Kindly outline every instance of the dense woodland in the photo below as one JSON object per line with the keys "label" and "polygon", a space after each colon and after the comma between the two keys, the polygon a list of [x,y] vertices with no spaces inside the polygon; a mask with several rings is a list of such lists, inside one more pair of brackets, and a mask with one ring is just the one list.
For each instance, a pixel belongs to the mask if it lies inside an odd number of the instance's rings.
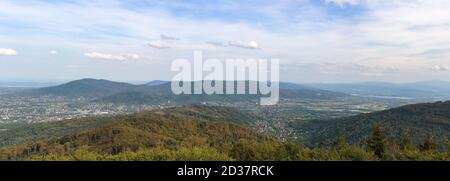
{"label": "dense woodland", "polygon": [[[364,141],[357,144],[348,144],[344,134],[340,134],[330,143],[320,145],[314,148],[308,148],[302,145],[280,140],[264,133],[259,133],[250,128],[243,127],[248,119],[254,119],[251,116],[230,108],[199,106],[189,106],[191,107],[172,108],[168,109],[107,118],[100,118],[104,124],[73,134],[7,147],[0,149],[0,160],[7,160],[450,160],[449,140],[444,138],[438,143],[436,137],[430,134],[424,137],[419,145],[413,144],[410,130],[404,129],[401,136],[391,140],[382,124],[374,123],[371,128],[371,133]],[[445,145],[445,149],[438,149],[438,145]],[[85,120],[76,120],[81,125]]]}
{"label": "dense woodland", "polygon": [[319,146],[319,144],[328,144],[341,134],[344,134],[350,144],[360,144],[368,139],[372,131],[372,127],[375,122],[383,125],[387,139],[392,140],[399,140],[407,131],[413,145],[417,146],[421,144],[426,137],[432,137],[438,142],[439,149],[445,149],[444,141],[450,137],[450,101],[445,102],[425,103],[408,105],[391,109],[348,117],[333,119],[314,120],[306,122],[292,122],[290,126],[300,133],[303,133],[304,139],[304,144],[313,147]]}

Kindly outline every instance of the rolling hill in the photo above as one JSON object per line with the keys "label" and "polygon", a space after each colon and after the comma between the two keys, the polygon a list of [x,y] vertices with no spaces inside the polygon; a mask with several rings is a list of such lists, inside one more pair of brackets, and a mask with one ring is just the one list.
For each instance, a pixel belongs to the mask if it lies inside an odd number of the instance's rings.
{"label": "rolling hill", "polygon": [[[0,160],[19,159],[47,156],[61,156],[76,153],[77,151],[84,150],[98,154],[107,155],[116,155],[127,151],[134,152],[145,149],[155,149],[159,148],[170,149],[179,149],[183,150],[183,148],[201,149],[205,147],[208,151],[213,150],[213,154],[217,152],[218,158],[214,157],[210,159],[230,159],[228,155],[220,155],[218,150],[232,150],[234,145],[242,142],[254,144],[260,144],[281,145],[282,142],[267,135],[256,132],[254,130],[237,125],[247,124],[256,118],[231,108],[217,107],[193,106],[174,108],[139,113],[123,116],[119,116],[108,118],[103,118],[101,126],[96,125],[89,128],[81,129],[76,133],[72,132],[57,136],[54,131],[62,132],[75,125],[82,127],[93,124],[91,118],[77,120],[69,125],[64,125],[52,123],[46,123],[47,131],[56,136],[40,140],[30,140],[24,144],[17,146],[0,149]],[[40,135],[40,132],[21,132],[24,134],[31,134]],[[18,129],[9,132],[17,132],[23,127]],[[210,158],[206,155],[202,155],[207,159]]]}
{"label": "rolling hill", "polygon": [[128,91],[135,90],[139,87],[135,85],[126,83],[116,82],[106,80],[92,79],[82,79],[80,80],[72,81],[61,85],[55,86],[36,89],[24,92],[21,94],[30,95],[39,95],[37,96],[44,95],[61,96],[70,97],[80,97],[93,98],[106,96]]}
{"label": "rolling hill", "polygon": [[[19,124],[15,124],[4,131],[0,131],[0,147],[4,147],[35,141],[43,140],[55,137],[78,133],[90,129],[97,128],[114,121],[122,119],[129,115],[121,115],[123,116],[109,117],[90,117],[86,118],[60,121],[44,123],[26,124],[28,123]],[[177,119],[179,118],[196,120],[201,121],[207,121],[233,123],[244,126],[251,126],[255,121],[261,119],[256,116],[251,114],[243,113],[235,109],[227,107],[212,106],[190,105],[192,106],[187,106],[172,108],[167,108],[163,110],[148,111],[140,114],[156,114],[165,119]]]}
{"label": "rolling hill", "polygon": [[[226,103],[247,102],[258,102],[262,95],[258,94],[253,95],[249,94],[241,95],[228,95],[224,94],[220,95],[209,95],[205,94],[195,95],[176,95],[172,93],[170,82],[166,82],[158,85],[151,86],[147,89],[143,91],[132,91],[124,92],[100,98],[95,101],[124,104],[158,104],[170,102],[172,104],[198,104],[204,102]],[[296,84],[284,83],[280,83],[280,98],[289,99],[311,99],[326,100],[349,96],[349,95],[342,93],[311,88],[310,88]],[[227,88],[224,85],[224,90]]]}
{"label": "rolling hill", "polygon": [[349,142],[354,143],[359,143],[364,141],[370,134],[372,130],[372,125],[376,122],[381,123],[389,137],[396,139],[400,137],[402,129],[409,129],[411,132],[411,136],[414,143],[417,144],[421,143],[427,134],[431,134],[438,140],[442,140],[442,138],[450,136],[450,101],[445,102],[425,103],[409,105],[382,111],[358,115],[350,117],[339,118],[330,120],[313,120],[306,123],[291,123],[291,127],[295,128],[298,132],[303,134],[308,145],[316,146],[322,142],[326,142],[335,138],[341,133],[345,134]]}
{"label": "rolling hill", "polygon": [[[194,104],[198,104],[204,102],[236,102],[249,101],[256,102],[260,95],[210,95],[203,94],[199,95],[176,95],[171,92],[171,83],[166,81],[154,81],[141,85],[137,85],[119,82],[115,82],[106,80],[90,79],[82,79],[55,86],[29,90],[19,93],[20,96],[43,96],[47,95],[54,96],[61,96],[71,98],[83,97],[98,102],[103,102],[127,104],[160,104],[170,102],[177,105]],[[288,83],[280,83],[280,97],[290,99],[319,99],[324,100],[347,96],[347,94],[311,88],[296,84]],[[191,82],[192,86],[195,83]],[[224,85],[224,90],[227,88]],[[248,87],[248,81],[246,83]]]}
{"label": "rolling hill", "polygon": [[[450,83],[445,81],[432,80],[419,82],[405,83],[373,82],[338,84],[299,84],[284,82],[279,83],[281,98],[299,98],[303,99],[307,98],[314,99],[332,99],[338,97],[353,95],[367,97],[393,98],[402,99],[433,100],[445,100],[450,98]],[[111,102],[123,101],[131,103],[149,102],[159,103],[166,102],[175,96],[170,92],[170,81],[166,81],[156,80],[140,85],[105,80],[91,79],[82,79],[69,82],[61,85],[34,89],[23,91],[20,95],[32,95],[36,96],[49,95],[71,97],[83,97],[91,99],[98,99],[104,101],[113,101]],[[195,99],[203,99],[199,102],[203,102],[212,99],[212,101],[223,101],[225,96],[208,96],[204,97],[200,96]],[[248,98],[237,96],[228,101],[235,101],[235,99],[244,100],[252,100],[257,98],[257,96],[251,96]],[[179,98],[180,99],[171,101],[181,102],[190,98]],[[198,102],[200,101],[186,101],[186,103]],[[139,101],[135,101],[136,98],[144,98]],[[160,97],[155,97],[156,93]]]}
{"label": "rolling hill", "polygon": [[[249,126],[258,118],[250,114],[242,113],[235,109],[231,108],[211,106],[183,106],[185,107],[163,109],[120,116],[100,118],[90,118],[62,121],[58,123],[42,123],[36,130],[31,127],[19,127],[7,130],[7,134],[0,133],[0,137],[4,140],[22,138],[21,143],[0,148],[0,160],[135,160],[245,160],[249,161],[266,160],[449,160],[448,151],[440,151],[431,149],[423,150],[416,148],[397,149],[382,155],[376,155],[374,151],[362,144],[348,145],[345,140],[335,143],[339,136],[332,137],[335,129],[340,127],[324,121],[316,127],[302,125],[311,132],[326,135],[328,140],[332,142],[329,147],[308,148],[261,133],[245,126]],[[378,113],[387,115],[404,114],[410,114],[412,119],[416,116],[418,120],[425,115],[430,115],[430,110],[435,110],[436,120],[426,124],[442,123],[447,126],[446,121],[437,121],[448,117],[442,112],[450,103],[437,103],[428,105],[416,105],[418,110],[427,106],[429,110],[418,111],[413,107],[405,107],[395,110],[391,113]],[[367,120],[356,123],[357,119],[364,119],[356,117],[340,121],[347,128],[345,134],[350,135],[349,139],[355,139],[351,135],[359,134],[371,122]],[[386,124],[386,129],[393,125]],[[397,147],[385,146],[389,149]],[[38,137],[42,135],[47,135],[47,137]]]}

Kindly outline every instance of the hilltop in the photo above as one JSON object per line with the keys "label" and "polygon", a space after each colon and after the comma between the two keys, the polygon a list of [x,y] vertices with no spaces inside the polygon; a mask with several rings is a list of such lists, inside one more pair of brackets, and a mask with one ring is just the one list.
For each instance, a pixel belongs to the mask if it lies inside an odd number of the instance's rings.
{"label": "hilltop", "polygon": [[129,91],[137,89],[136,85],[131,84],[100,79],[80,79],[82,80],[77,80],[66,83],[61,85],[41,88],[31,90],[24,92],[26,96],[27,95],[50,95],[55,96],[76,97],[85,97],[89,98],[96,97],[101,97],[111,95],[122,92]]}
{"label": "hilltop", "polygon": [[351,143],[359,143],[364,141],[370,134],[372,130],[372,125],[376,122],[383,125],[387,133],[392,139],[399,139],[402,130],[407,129],[411,131],[411,136],[415,144],[421,143],[426,135],[429,134],[433,135],[437,140],[441,140],[445,137],[450,137],[450,101],[445,102],[424,103],[408,105],[387,110],[347,117],[334,119],[320,120],[313,120],[306,123],[291,123],[292,127],[305,134],[307,142],[312,145],[317,145],[322,142],[336,137],[341,133],[345,134],[345,135]]}
{"label": "hilltop", "polygon": [[[123,116],[118,116],[104,119],[101,126],[95,126],[81,130],[77,133],[73,133],[58,137],[49,138],[0,150],[0,159],[20,159],[47,156],[51,157],[64,156],[75,154],[79,151],[86,151],[102,155],[115,155],[126,152],[136,152],[140,150],[161,148],[166,149],[181,149],[186,148],[203,151],[212,151],[211,156],[203,155],[205,159],[232,159],[227,155],[220,154],[220,150],[226,150],[231,151],[234,145],[240,143],[250,143],[256,145],[260,144],[281,145],[282,142],[268,135],[256,132],[249,128],[243,127],[237,124],[245,124],[255,118],[231,108],[196,106],[188,106],[190,107],[173,108],[139,113]],[[92,121],[89,119],[81,119],[71,124],[77,124],[81,127],[84,125],[90,125]],[[62,129],[60,123],[57,127],[50,124],[47,128],[51,131],[57,129]]]}

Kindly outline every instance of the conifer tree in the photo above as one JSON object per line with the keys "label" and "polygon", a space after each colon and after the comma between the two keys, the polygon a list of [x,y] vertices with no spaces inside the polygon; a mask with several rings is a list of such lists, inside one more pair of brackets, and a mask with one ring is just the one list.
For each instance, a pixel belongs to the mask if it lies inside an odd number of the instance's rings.
{"label": "conifer tree", "polygon": [[373,124],[373,129],[372,133],[367,142],[368,143],[368,147],[374,152],[374,154],[380,158],[382,158],[386,150],[386,136],[384,132],[384,130],[381,124],[376,122],[376,123]]}

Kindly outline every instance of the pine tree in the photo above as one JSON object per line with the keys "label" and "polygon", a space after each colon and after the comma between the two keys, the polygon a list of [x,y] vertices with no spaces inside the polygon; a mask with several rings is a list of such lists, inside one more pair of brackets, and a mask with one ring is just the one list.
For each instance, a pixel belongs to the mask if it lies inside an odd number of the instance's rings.
{"label": "pine tree", "polygon": [[376,155],[380,158],[382,158],[386,150],[386,144],[387,146],[386,137],[383,127],[378,123],[374,123],[373,125],[373,129],[372,133],[367,142],[369,147],[374,153]]}

